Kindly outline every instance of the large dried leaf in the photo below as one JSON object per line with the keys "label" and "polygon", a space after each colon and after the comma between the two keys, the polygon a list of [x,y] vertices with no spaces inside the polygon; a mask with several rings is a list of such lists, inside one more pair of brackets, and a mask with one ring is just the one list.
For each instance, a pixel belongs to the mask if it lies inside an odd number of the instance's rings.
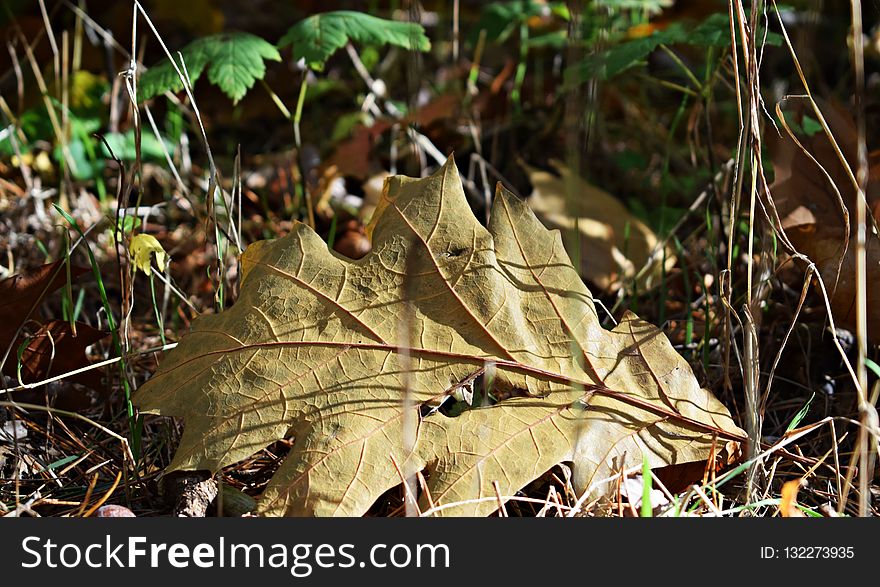
{"label": "large dried leaf", "polygon": [[[231,310],[199,319],[134,398],[141,409],[185,418],[186,428],[170,469],[216,469],[245,458],[280,438],[295,437],[294,445],[260,500],[259,512],[271,515],[362,515],[383,492],[423,469],[434,504],[459,504],[442,512],[453,515],[486,515],[498,507],[495,499],[460,504],[463,500],[495,496],[493,481],[503,496],[511,495],[561,461],[572,462],[575,485],[585,489],[621,466],[641,465],[643,454],[653,466],[706,460],[713,446],[744,437],[720,402],[700,388],[689,367],[658,330],[629,313],[611,333],[600,326],[591,296],[568,259],[558,232],[545,230],[524,202],[499,188],[488,228],[481,226],[468,208],[456,167],[451,161],[428,179],[390,178],[370,227],[373,251],[357,262],[334,255],[310,228],[298,223],[284,239],[253,244],[244,254],[241,296]],[[430,408],[488,367],[494,370],[494,391],[499,403],[450,417]]]}

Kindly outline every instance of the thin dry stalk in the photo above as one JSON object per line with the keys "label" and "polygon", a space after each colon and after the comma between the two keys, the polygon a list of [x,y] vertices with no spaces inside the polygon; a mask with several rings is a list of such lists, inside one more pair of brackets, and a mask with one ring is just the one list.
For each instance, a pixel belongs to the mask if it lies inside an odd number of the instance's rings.
{"label": "thin dry stalk", "polygon": [[759,463],[756,459],[759,450],[761,438],[762,421],[759,403],[759,383],[760,365],[758,359],[758,337],[750,306],[746,304],[743,308],[743,336],[744,340],[743,351],[743,387],[745,399],[745,408],[746,428],[749,438],[747,453],[747,458],[754,461],[748,472],[746,488],[746,502],[750,501],[754,488],[758,471]]}
{"label": "thin dry stalk", "polygon": [[421,471],[418,471],[416,474],[417,479],[422,492],[428,505],[429,509],[433,509],[435,505],[432,495],[428,486],[427,481]]}
{"label": "thin dry stalk", "polygon": [[506,509],[504,501],[502,498],[499,486],[497,480],[493,480],[492,484],[495,494],[499,508],[498,510],[499,516],[504,518],[509,517],[508,513]]}
{"label": "thin dry stalk", "polygon": [[45,0],[39,0],[39,5],[44,26],[53,56],[54,72],[56,88],[60,89],[60,75],[61,69],[60,54],[53,28],[45,4]]}
{"label": "thin dry stalk", "polygon": [[[135,2],[132,29],[132,56],[136,55],[134,48],[137,14],[140,13],[171,63],[182,84],[200,131],[200,136],[208,159],[211,177],[207,198],[212,201],[214,197],[214,189],[219,189],[222,201],[227,210],[231,210],[231,205],[227,202],[225,192],[221,189],[222,185],[207,137],[206,130],[193,93],[192,82],[186,70],[186,66],[182,55],[178,52],[179,63],[173,56],[147,13],[139,2]],[[229,234],[234,236],[230,238],[234,243],[239,250],[245,249],[238,238],[239,232],[236,228],[234,218],[230,212],[228,219],[230,226]],[[127,75],[136,76],[137,65],[132,59]],[[132,99],[136,101],[136,82],[132,82],[132,90],[135,92]]]}
{"label": "thin dry stalk", "polygon": [[93,505],[83,514],[83,517],[89,517],[97,511],[110,497],[115,491],[122,477],[122,472],[117,472],[116,478],[106,493]]}
{"label": "thin dry stalk", "polygon": [[573,517],[577,512],[581,511],[588,499],[596,493],[596,490],[605,485],[619,480],[625,474],[631,474],[639,472],[643,466],[639,465],[626,469],[622,470],[606,478],[594,482],[587,488],[583,492],[571,509],[569,516]]}
{"label": "thin dry stalk", "polygon": [[[440,512],[457,507],[491,502],[498,503],[499,496],[486,496],[488,497],[478,498],[446,503],[427,510],[421,513],[421,517],[433,516]],[[500,496],[504,502],[514,501],[518,502],[544,505],[547,500],[514,495]],[[568,511],[568,516],[573,517],[576,512],[574,508],[569,508],[561,504],[561,508]]]}
{"label": "thin dry stalk", "polygon": [[405,515],[408,517],[418,517],[422,515],[419,510],[417,498],[415,496],[410,485],[410,481],[409,481],[392,453],[389,453],[389,457],[398,474],[401,479],[404,490],[405,498]]}
{"label": "thin dry stalk", "polygon": [[[16,27],[16,32],[25,49],[26,55],[37,83],[45,107],[56,139],[61,147],[63,156],[66,164],[65,171],[67,175],[70,170],[78,170],[69,148],[69,141],[67,141],[63,131],[61,123],[58,118],[55,107],[52,103],[48,87],[42,74],[42,72],[31,47],[20,28]],[[67,183],[70,184],[69,176]]]}
{"label": "thin dry stalk", "polygon": [[62,31],[61,77],[60,87],[62,110],[61,108],[62,122],[62,130],[66,139],[69,141],[72,135],[71,130],[71,122],[69,114],[70,100],[70,77],[69,46],[69,35],[67,30]]}
{"label": "thin dry stalk", "polygon": [[0,401],[0,407],[11,408],[25,410],[33,410],[46,412],[51,414],[73,418],[84,422],[98,429],[119,441],[122,446],[123,459],[127,457],[132,466],[136,466],[136,462],[130,449],[127,439],[115,432],[87,417],[77,413],[34,404],[8,401]]}
{"label": "thin dry stalk", "polygon": [[170,343],[163,346],[146,349],[118,357],[114,357],[101,361],[48,378],[30,383],[23,383],[18,386],[5,389],[0,389],[0,395],[6,394],[11,392],[29,389],[33,389],[80,374],[93,370],[102,368],[120,361],[146,354],[157,352],[163,352],[175,348],[178,343]]}
{"label": "thin dry stalk", "polygon": [[[759,462],[755,458],[760,444],[762,423],[759,402],[760,360],[757,341],[757,330],[752,313],[757,310],[755,293],[754,270],[755,215],[759,186],[759,163],[761,158],[760,113],[761,99],[757,42],[757,23],[761,2],[753,2],[749,25],[750,36],[746,34],[746,15],[741,0],[737,0],[729,6],[729,13],[736,18],[742,44],[746,83],[745,92],[748,99],[748,117],[745,116],[738,88],[737,97],[741,129],[735,191],[731,205],[728,250],[728,275],[732,276],[732,250],[739,196],[744,176],[742,166],[746,160],[750,161],[750,177],[747,249],[746,303],[743,307],[743,382],[747,429],[749,437],[748,459],[754,461],[749,470],[746,488],[746,501],[750,500]],[[729,289],[722,291],[722,303],[729,318],[724,322],[730,326],[731,306],[733,298],[732,278],[728,282]],[[736,56],[736,37],[731,19],[731,35],[734,61],[738,60]],[[725,364],[729,361],[729,350],[725,355]],[[737,75],[737,89],[740,81]],[[739,71],[735,64],[735,71]]]}
{"label": "thin dry stalk", "polygon": [[99,478],[99,474],[95,473],[92,476],[86,491],[85,495],[82,500],[76,514],[77,517],[84,517],[85,508],[87,507],[90,501],[92,493],[93,492]]}
{"label": "thin dry stalk", "polygon": [[856,317],[857,373],[861,390],[859,407],[861,423],[858,439],[859,473],[859,516],[867,517],[869,509],[869,483],[873,476],[874,454],[869,445],[869,424],[878,420],[875,408],[868,403],[866,394],[868,387],[866,362],[867,354],[867,253],[866,249],[867,229],[867,217],[866,192],[869,173],[865,129],[864,95],[865,91],[864,52],[864,42],[861,5],[861,0],[851,0],[853,52],[853,65],[855,77],[855,106],[858,137],[857,160],[857,173],[858,195],[856,203],[856,242],[855,246],[856,266]]}
{"label": "thin dry stalk", "polygon": [[698,495],[700,499],[711,511],[715,516],[720,517],[723,515],[721,511],[716,505],[700,487],[694,484],[691,489]]}

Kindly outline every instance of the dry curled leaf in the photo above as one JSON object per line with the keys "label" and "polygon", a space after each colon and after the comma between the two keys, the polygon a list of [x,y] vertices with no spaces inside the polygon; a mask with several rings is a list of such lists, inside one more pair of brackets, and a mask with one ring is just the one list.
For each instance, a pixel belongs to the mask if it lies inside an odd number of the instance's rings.
{"label": "dry curled leaf", "polygon": [[[12,276],[0,281],[0,353],[5,352],[8,345],[12,344],[22,323],[29,318],[34,319],[38,317],[33,312],[45,295],[61,288],[67,280],[67,274],[62,261],[56,261]],[[70,277],[74,278],[88,271],[88,269],[72,266]]]}
{"label": "dry curled leaf", "polygon": [[[108,332],[97,329],[77,321],[75,333],[68,322],[61,320],[52,320],[43,325],[37,333],[29,339],[21,355],[21,375],[23,383],[31,383],[47,378],[68,373],[90,365],[91,361],[86,355],[86,349],[107,336]],[[67,379],[90,387],[98,392],[103,390],[102,372],[96,369],[92,369],[69,376]],[[8,361],[4,369],[7,374],[14,375],[16,370],[16,360]]]}
{"label": "dry curled leaf", "polygon": [[[488,227],[484,229],[469,209],[455,164],[451,160],[428,179],[390,177],[368,231],[374,248],[356,262],[333,253],[313,230],[299,223],[281,240],[251,244],[242,258],[242,294],[230,310],[196,319],[191,332],[165,357],[154,377],[137,391],[134,400],[142,410],[185,418],[185,430],[170,470],[217,469],[250,456],[279,438],[294,438],[293,447],[258,502],[262,515],[362,515],[383,493],[417,471],[424,471],[433,504],[452,506],[439,512],[446,515],[486,515],[497,508],[496,486],[503,500],[560,462],[572,462],[573,483],[578,490],[610,491],[599,482],[623,466],[642,465],[643,455],[652,467],[706,460],[718,442],[745,438],[725,407],[698,384],[689,366],[660,331],[629,312],[612,332],[601,328],[592,297],[565,253],[559,232],[545,229],[524,202],[499,187]],[[431,408],[488,369],[493,372],[494,405],[466,409],[454,418]]]}
{"label": "dry curled leaf", "polygon": [[[62,287],[67,280],[67,272],[61,260],[13,276],[0,282],[0,356],[9,351],[2,365],[2,372],[13,378],[21,377],[22,382],[31,383],[78,369],[91,364],[85,353],[86,348],[104,337],[106,333],[79,322],[73,324],[59,319],[40,324],[37,307],[46,295]],[[101,371],[90,370],[71,376],[70,380],[102,390]],[[73,266],[69,269],[72,280],[89,269]],[[30,337],[24,330],[31,330],[30,325],[39,325],[39,329]],[[19,401],[27,400],[27,393],[18,395]],[[28,319],[28,329],[21,327]]]}
{"label": "dry curled leaf", "polygon": [[[663,252],[656,235],[650,228],[630,213],[617,198],[583,180],[561,163],[553,162],[560,175],[525,166],[534,191],[529,198],[530,207],[548,228],[561,230],[566,250],[579,259],[583,277],[603,290],[615,289],[640,273],[638,282],[640,287],[649,286],[660,277]],[[671,269],[675,262],[674,253],[667,248],[665,259],[667,269]]]}
{"label": "dry curled leaf", "polygon": [[419,128],[429,126],[438,121],[448,121],[454,119],[460,104],[459,98],[453,94],[443,94],[432,101],[423,105],[406,117],[398,121],[388,118],[377,119],[369,126],[362,123],[354,125],[349,138],[340,142],[328,159],[326,167],[334,166],[341,175],[355,177],[365,181],[375,172],[372,151],[381,136],[398,122]]}
{"label": "dry curled leaf", "polygon": [[[815,263],[826,286],[837,326],[854,329],[856,316],[855,241],[856,189],[827,136],[821,130],[809,136],[798,136],[799,141],[815,160],[815,162],[783,132],[783,137],[770,132],[768,139],[775,177],[771,192],[785,234],[797,250]],[[820,107],[839,146],[853,173],[856,167],[857,131],[851,116],[838,106],[821,103]],[[880,304],[880,239],[871,232],[869,223],[867,243],[867,308],[873,308]],[[870,214],[880,203],[880,163],[875,153],[869,162],[869,178],[866,194]],[[868,336],[874,340],[880,332],[880,312],[868,312]],[[803,121],[804,107],[800,104],[792,113],[785,116],[799,123]]]}

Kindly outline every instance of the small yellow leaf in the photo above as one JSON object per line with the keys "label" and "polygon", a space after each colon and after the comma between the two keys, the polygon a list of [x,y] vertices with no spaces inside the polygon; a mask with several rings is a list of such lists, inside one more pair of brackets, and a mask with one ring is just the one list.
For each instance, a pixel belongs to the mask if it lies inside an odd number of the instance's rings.
{"label": "small yellow leaf", "polygon": [[40,151],[37,155],[33,160],[33,167],[38,171],[43,174],[47,174],[53,171],[53,165],[51,159],[46,151]]}
{"label": "small yellow leaf", "polygon": [[30,167],[43,174],[50,174],[53,170],[53,165],[51,160],[45,151],[41,151],[35,156],[29,152],[24,152],[21,156],[13,155],[11,159],[12,165]]}
{"label": "small yellow leaf", "polygon": [[129,248],[130,255],[134,262],[135,266],[146,274],[150,276],[151,269],[150,265],[151,261],[151,254],[155,254],[156,259],[156,263],[160,271],[164,273],[167,255],[161,245],[156,238],[151,235],[141,233],[132,238]]}
{"label": "small yellow leaf", "polygon": [[17,155],[13,155],[11,160],[12,166],[18,166],[22,165],[26,166],[30,166],[33,164],[34,158],[32,154],[27,152],[20,157]]}

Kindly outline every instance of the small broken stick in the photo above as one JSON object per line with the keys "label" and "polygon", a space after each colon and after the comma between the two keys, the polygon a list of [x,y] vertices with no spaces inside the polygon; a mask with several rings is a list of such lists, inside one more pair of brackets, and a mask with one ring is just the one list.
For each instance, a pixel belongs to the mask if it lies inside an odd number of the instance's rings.
{"label": "small broken stick", "polygon": [[173,512],[174,517],[205,517],[208,508],[214,500],[218,492],[218,486],[216,481],[208,471],[181,471],[168,474],[163,479],[163,484],[166,501],[170,504],[174,503]]}

